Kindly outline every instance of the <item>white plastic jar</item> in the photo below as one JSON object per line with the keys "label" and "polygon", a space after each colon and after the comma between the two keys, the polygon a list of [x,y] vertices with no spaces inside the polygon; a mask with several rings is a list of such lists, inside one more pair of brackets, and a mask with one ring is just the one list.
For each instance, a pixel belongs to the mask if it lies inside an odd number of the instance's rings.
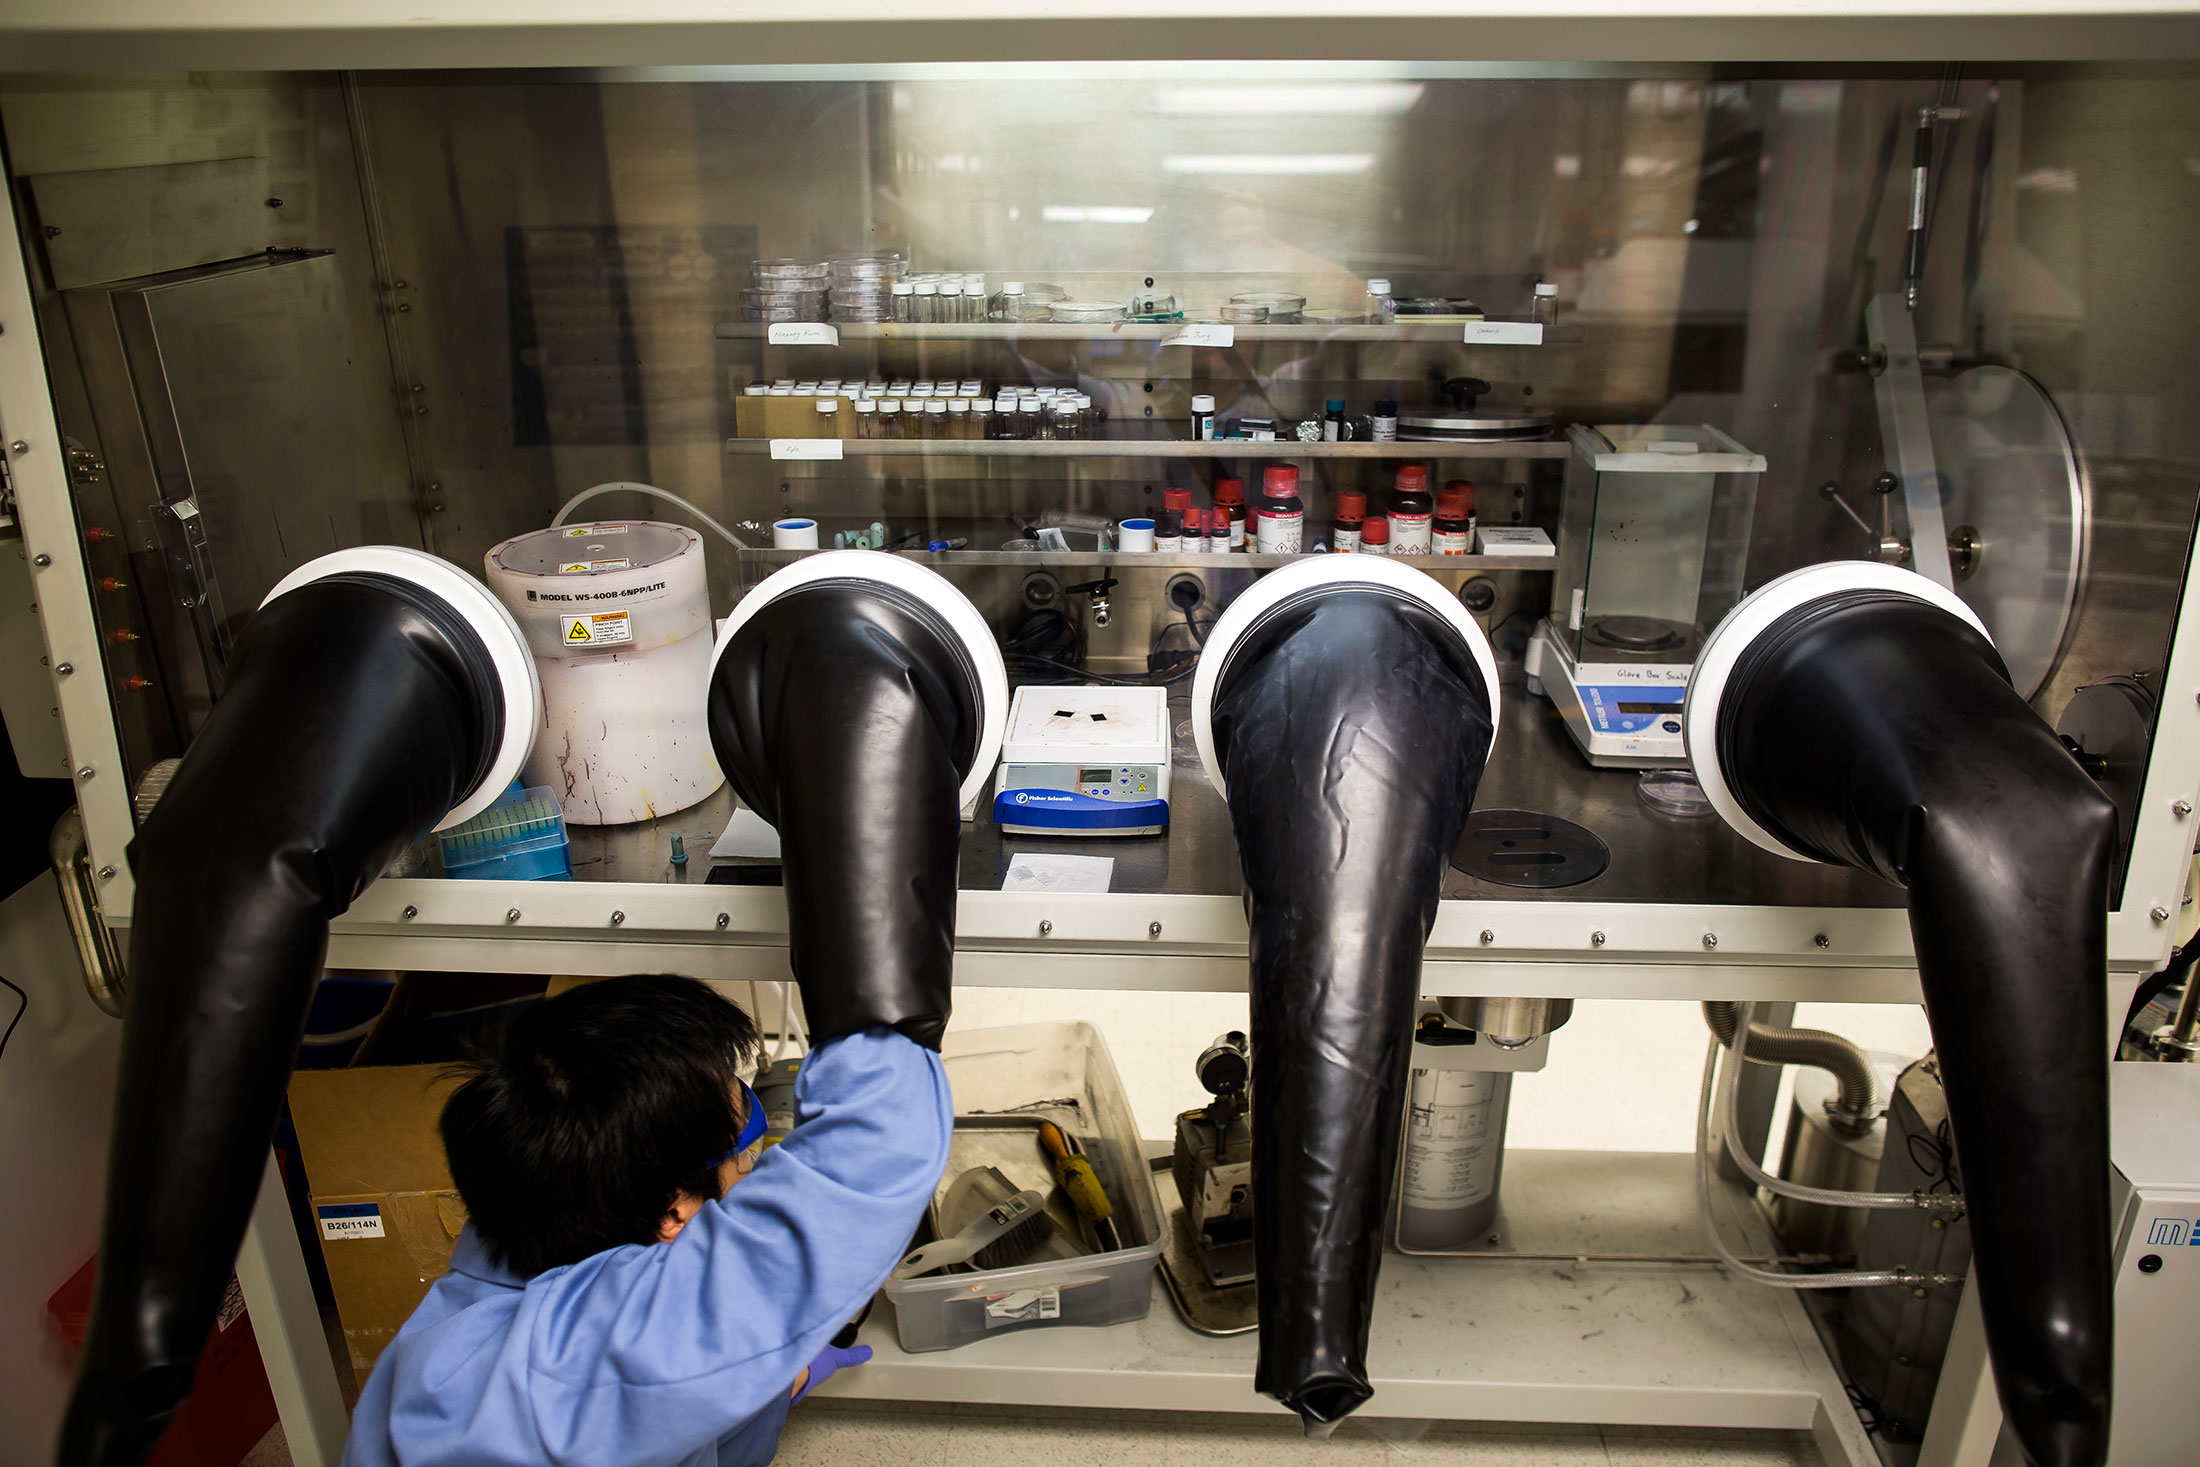
{"label": "white plastic jar", "polygon": [[524,766],[525,784],[555,789],[569,823],[607,825],[651,819],[692,806],[715,792],[724,781],[710,749],[704,706],[712,642],[707,580],[701,536],[686,527],[649,521],[607,521],[562,526],[521,535],[493,547],[485,557],[488,584],[518,622],[537,664],[545,712],[544,728]]}

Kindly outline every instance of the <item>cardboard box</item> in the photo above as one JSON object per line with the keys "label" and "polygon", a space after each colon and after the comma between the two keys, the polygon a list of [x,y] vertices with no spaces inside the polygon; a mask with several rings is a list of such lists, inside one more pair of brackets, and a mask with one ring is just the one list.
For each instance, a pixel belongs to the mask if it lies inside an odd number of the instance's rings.
{"label": "cardboard box", "polygon": [[450,1254],[467,1216],[448,1172],[437,1124],[444,1103],[456,1084],[441,1063],[296,1072],[288,1094],[310,1188],[309,1203],[356,1377],[363,1384],[374,1363],[437,1278],[448,1271]]}

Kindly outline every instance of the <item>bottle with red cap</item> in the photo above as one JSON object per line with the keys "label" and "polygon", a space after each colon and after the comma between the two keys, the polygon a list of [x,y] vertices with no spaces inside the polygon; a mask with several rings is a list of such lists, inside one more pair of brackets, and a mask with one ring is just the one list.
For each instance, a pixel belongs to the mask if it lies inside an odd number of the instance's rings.
{"label": "bottle with red cap", "polygon": [[1178,551],[1197,548],[1187,542],[1192,504],[1192,492],[1187,488],[1173,487],[1164,490],[1162,510],[1157,518],[1157,550]]}
{"label": "bottle with red cap", "polygon": [[1386,555],[1390,553],[1390,526],[1388,520],[1381,516],[1367,517],[1363,522],[1359,554]]}
{"label": "bottle with red cap", "polygon": [[1432,551],[1438,555],[1465,555],[1471,553],[1474,527],[1474,487],[1469,481],[1449,481],[1439,493],[1432,523]]}
{"label": "bottle with red cap", "polygon": [[1425,465],[1407,464],[1398,470],[1388,510],[1391,555],[1426,555],[1432,553],[1433,502],[1428,490],[1428,472]]}
{"label": "bottle with red cap", "polygon": [[1215,513],[1222,518],[1215,538],[1223,539],[1226,543],[1213,547],[1219,551],[1242,552],[1247,550],[1247,509],[1242,481],[1233,477],[1223,477],[1216,480],[1213,497]]}
{"label": "bottle with red cap", "polygon": [[1360,549],[1365,518],[1366,496],[1362,490],[1342,490],[1336,494],[1332,522],[1331,549],[1333,553],[1354,553]]}
{"label": "bottle with red cap", "polygon": [[1289,464],[1275,464],[1265,467],[1256,523],[1256,549],[1262,553],[1296,554],[1301,551],[1304,517],[1303,505],[1299,496],[1297,467]]}

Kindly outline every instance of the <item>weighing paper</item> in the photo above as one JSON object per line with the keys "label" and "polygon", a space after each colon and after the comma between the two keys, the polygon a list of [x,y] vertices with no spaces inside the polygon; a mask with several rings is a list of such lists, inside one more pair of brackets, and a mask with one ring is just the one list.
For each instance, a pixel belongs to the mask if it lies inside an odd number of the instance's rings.
{"label": "weighing paper", "polygon": [[1012,858],[1000,890],[1007,892],[1078,893],[1107,893],[1110,889],[1114,858],[1051,854],[1019,853]]}

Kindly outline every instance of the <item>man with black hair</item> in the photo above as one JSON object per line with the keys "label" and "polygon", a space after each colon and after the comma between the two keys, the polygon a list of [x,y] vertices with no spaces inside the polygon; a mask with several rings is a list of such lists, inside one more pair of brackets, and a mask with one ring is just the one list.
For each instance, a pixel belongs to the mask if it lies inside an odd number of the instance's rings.
{"label": "man with black hair", "polygon": [[892,1028],[874,1025],[819,1042],[799,1073],[794,1132],[758,1159],[764,1117],[741,1075],[755,1063],[760,1037],[750,1016],[699,981],[674,976],[636,976],[586,985],[521,1012],[472,1064],[440,1120],[451,1173],[470,1215],[450,1265],[377,1363],[355,1409],[345,1467],[493,1467],[531,1463],[751,1467],[771,1460],[790,1404],[838,1368],[869,1359],[868,1349],[836,1350],[830,1338],[859,1313],[901,1256],[945,1165],[953,1105],[939,1055]]}

